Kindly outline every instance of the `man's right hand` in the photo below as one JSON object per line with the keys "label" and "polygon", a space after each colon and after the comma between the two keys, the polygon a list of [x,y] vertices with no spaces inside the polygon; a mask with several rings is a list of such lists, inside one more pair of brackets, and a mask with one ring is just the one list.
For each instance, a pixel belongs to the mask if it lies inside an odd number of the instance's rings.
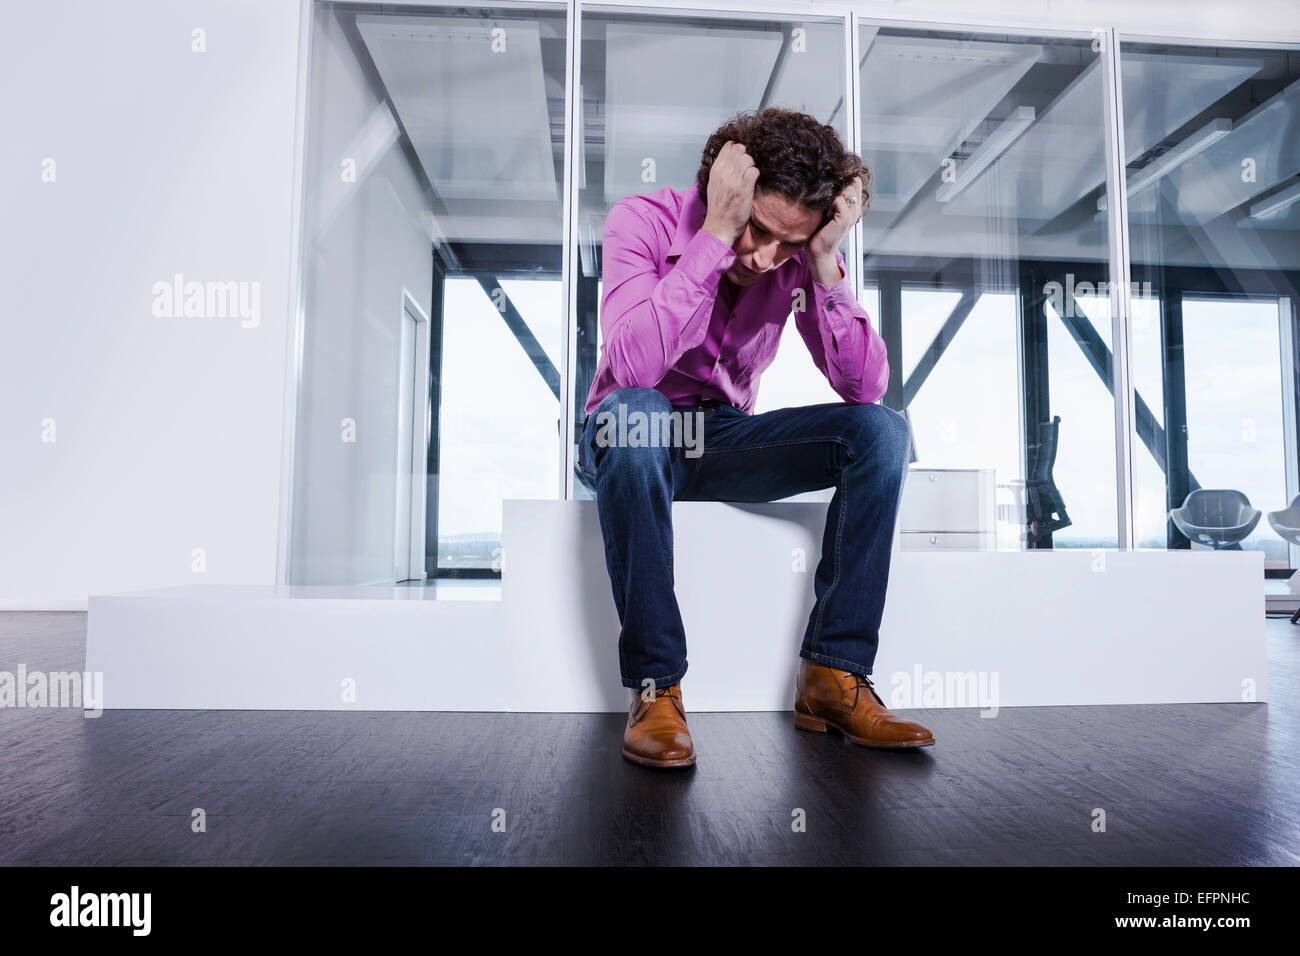
{"label": "man's right hand", "polygon": [[702,228],[730,246],[734,246],[749,222],[756,183],[759,172],[743,144],[729,141],[721,148],[710,169],[707,190],[707,214]]}

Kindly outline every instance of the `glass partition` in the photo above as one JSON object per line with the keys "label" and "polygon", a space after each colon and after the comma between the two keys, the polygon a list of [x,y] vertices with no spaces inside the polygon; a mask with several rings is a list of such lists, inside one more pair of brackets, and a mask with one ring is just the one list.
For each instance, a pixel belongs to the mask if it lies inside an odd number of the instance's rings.
{"label": "glass partition", "polygon": [[915,469],[924,470],[946,504],[931,510],[943,527],[915,528],[899,523],[903,538],[924,532],[926,542],[952,531],[977,549],[1114,548],[1118,543],[1113,393],[1110,376],[1109,250],[1105,219],[1096,217],[1098,200],[1106,194],[1102,47],[1089,36],[1006,36],[863,25],[860,31],[860,151],[876,182],[862,223],[864,279],[874,288],[882,334],[888,346],[892,380],[882,403],[904,412],[913,426]]}
{"label": "glass partition", "polygon": [[318,3],[313,8],[304,186],[300,365],[295,433],[289,582],[296,584],[364,584],[454,576],[499,577],[502,498],[559,498],[562,311],[561,272],[567,18],[564,3],[488,8]]}
{"label": "glass partition", "polygon": [[[585,402],[595,376],[600,346],[600,248],[606,216],[613,204],[623,197],[666,189],[693,190],[707,137],[738,111],[780,106],[809,113],[846,136],[844,26],[842,17],[783,19],[654,15],[584,7],[582,19],[583,56],[581,61],[582,117],[578,164],[578,219],[579,267],[576,304],[576,367],[574,377],[575,442],[581,436]],[[759,381],[755,411],[812,401],[840,401],[814,364],[792,321],[788,321],[776,360]],[[575,470],[573,497],[591,499],[594,494]]]}
{"label": "glass partition", "polygon": [[1282,514],[1296,502],[1296,306],[1300,251],[1300,49],[1177,46],[1124,39],[1120,48],[1131,269],[1134,282],[1151,306],[1135,313],[1133,344],[1136,398],[1134,447],[1136,539],[1141,548],[1263,550],[1266,568],[1284,576],[1297,566],[1295,543],[1274,527],[1300,527]]}
{"label": "glass partition", "polygon": [[[1113,548],[1119,542],[1102,45],[1092,34],[1014,35],[862,24],[858,35],[857,90],[848,90],[843,17],[680,12],[584,5],[572,163],[577,231],[565,236],[566,8],[561,2],[475,7],[320,2],[313,5],[302,220],[301,313],[292,468],[289,582],[327,584],[499,576],[502,499],[563,497],[561,397],[568,388],[577,438],[600,350],[601,240],[608,209],[622,196],[692,188],[707,135],[739,111],[777,105],[802,110],[835,127],[873,172],[860,234],[863,304],[888,346],[892,379],[882,402],[906,414],[914,433],[914,469],[955,489],[943,511],[948,526],[907,530],[968,533],[971,548]],[[1282,530],[1298,526],[1296,277],[1300,275],[1300,59],[1292,49],[1170,45],[1125,39],[1119,54],[1130,256],[1135,545],[1146,548],[1257,547],[1278,576],[1296,567],[1297,547]],[[838,400],[789,321],[773,364],[763,371],[755,411]],[[564,241],[576,246],[573,302],[564,316]],[[564,381],[567,320],[575,359]],[[575,469],[572,496],[592,497]]]}

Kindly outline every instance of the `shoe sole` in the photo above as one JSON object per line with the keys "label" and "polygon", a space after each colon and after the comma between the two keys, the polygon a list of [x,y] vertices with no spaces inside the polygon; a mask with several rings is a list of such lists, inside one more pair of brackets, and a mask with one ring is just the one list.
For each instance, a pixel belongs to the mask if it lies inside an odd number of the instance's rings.
{"label": "shoe sole", "polygon": [[823,719],[795,711],[795,725],[798,729],[815,732],[825,733],[832,728],[857,745],[881,749],[914,749],[934,745],[935,741],[933,737],[912,741],[875,741],[855,736],[836,723]]}
{"label": "shoe sole", "polygon": [[693,755],[689,757],[670,760],[657,760],[632,753],[626,749],[622,749],[623,756],[630,761],[642,766],[667,769],[687,767],[696,764],[696,757]]}

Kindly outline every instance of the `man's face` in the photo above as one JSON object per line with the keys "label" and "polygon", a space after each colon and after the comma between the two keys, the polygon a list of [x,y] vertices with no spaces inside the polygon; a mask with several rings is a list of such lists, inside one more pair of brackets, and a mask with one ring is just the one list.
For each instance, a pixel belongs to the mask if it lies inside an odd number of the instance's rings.
{"label": "man's face", "polygon": [[764,275],[777,268],[809,242],[821,226],[823,212],[799,204],[778,193],[758,190],[752,203],[750,221],[733,247],[737,258],[725,275],[736,286],[750,286]]}

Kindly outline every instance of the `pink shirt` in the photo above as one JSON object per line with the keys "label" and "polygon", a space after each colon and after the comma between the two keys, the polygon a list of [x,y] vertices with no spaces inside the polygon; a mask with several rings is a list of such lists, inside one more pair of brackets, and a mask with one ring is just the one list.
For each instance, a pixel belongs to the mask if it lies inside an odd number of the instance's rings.
{"label": "pink shirt", "polygon": [[842,400],[852,404],[871,404],[884,395],[890,374],[884,343],[853,294],[841,252],[836,253],[842,280],[829,288],[813,280],[804,248],[730,300],[734,290],[720,280],[737,258],[734,250],[702,228],[706,211],[694,184],[682,191],[666,187],[650,194],[625,197],[614,204],[607,217],[603,237],[603,298],[600,315],[603,347],[584,411],[589,415],[607,394],[621,387],[655,387],[675,405],[694,405],[698,399],[720,399],[752,415],[759,378],[775,357],[787,318],[798,303],[794,291],[803,289],[803,309],[794,311],[796,326],[816,365]]}

